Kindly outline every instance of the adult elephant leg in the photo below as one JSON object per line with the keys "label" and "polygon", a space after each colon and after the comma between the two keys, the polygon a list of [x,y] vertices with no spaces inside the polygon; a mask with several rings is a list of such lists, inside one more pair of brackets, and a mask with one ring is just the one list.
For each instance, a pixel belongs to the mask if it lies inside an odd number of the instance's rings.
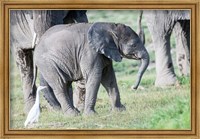
{"label": "adult elephant leg", "polygon": [[102,84],[105,88],[109,96],[111,102],[112,110],[116,110],[118,111],[125,110],[125,106],[122,105],[120,101],[120,96],[117,84],[115,75],[112,65],[109,65],[108,67],[103,70],[102,78],[101,82]]}
{"label": "adult elephant leg", "polygon": [[85,91],[86,93],[85,84],[85,80],[79,80],[81,81],[76,81],[75,83],[75,87],[73,95],[73,103],[76,108],[80,111],[83,111],[85,103]]}
{"label": "adult elephant leg", "polygon": [[181,20],[183,21],[178,21],[175,26],[173,31],[174,31],[175,36],[176,40],[176,59],[179,70],[181,74],[182,75],[186,76],[190,74],[190,20]]}
{"label": "adult elephant leg", "polygon": [[18,48],[16,48],[15,51],[16,60],[17,66],[19,69],[21,77],[22,83],[24,85],[22,85],[24,96],[24,101],[25,105],[24,109],[25,113],[28,113],[31,108],[34,104],[35,103],[36,91],[36,86],[33,87],[33,93],[31,94],[30,90],[32,89],[33,73],[33,57],[32,50],[25,50]]}
{"label": "adult elephant leg", "polygon": [[154,10],[152,11],[144,11],[144,15],[147,23],[148,28],[152,37],[153,42],[155,50],[156,70],[156,78],[155,85],[160,87],[165,86],[171,85],[175,85],[177,81],[176,75],[175,74],[171,56],[170,51],[170,38],[175,22],[172,18],[171,12],[164,10],[162,11],[158,10]]}
{"label": "adult elephant leg", "polygon": [[163,37],[158,37],[158,41],[156,41],[157,44],[153,43],[155,44],[155,49],[156,67],[156,78],[155,85],[160,87],[164,86],[175,85],[177,80],[176,77],[174,70],[174,68],[171,56],[170,49],[170,36],[168,35]]}

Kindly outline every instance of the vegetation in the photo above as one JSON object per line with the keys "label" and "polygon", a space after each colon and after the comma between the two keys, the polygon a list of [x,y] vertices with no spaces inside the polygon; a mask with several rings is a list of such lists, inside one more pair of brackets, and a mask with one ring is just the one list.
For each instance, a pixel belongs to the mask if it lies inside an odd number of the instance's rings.
{"label": "vegetation", "polygon": [[[120,112],[111,112],[111,108],[108,96],[104,88],[101,85],[98,95],[96,106],[96,110],[98,114],[90,117],[84,116],[81,112],[80,116],[74,117],[65,117],[61,111],[55,111],[51,109],[46,101],[43,97],[40,97],[42,111],[39,120],[39,122],[28,128],[37,129],[190,129],[190,110],[190,78],[178,76],[178,78],[180,85],[164,88],[156,88],[154,85],[155,79],[154,54],[151,45],[151,38],[144,20],[142,22],[144,27],[146,36],[146,46],[150,54],[151,59],[151,63],[147,71],[144,75],[139,88],[136,91],[130,90],[135,81],[139,63],[137,61],[124,59],[122,62],[118,63],[114,62],[113,64],[115,69],[122,102],[126,107],[126,111]],[[11,85],[10,94],[10,105],[11,110],[10,117],[10,125],[11,129],[24,129],[23,125],[26,118],[23,109],[24,106],[22,88],[18,69],[13,61],[11,57],[10,81]],[[129,25],[135,30],[137,30],[137,25],[136,23],[138,15],[138,11],[111,11],[104,10],[100,11],[88,11],[89,22],[93,22],[100,21],[122,23]],[[175,72],[177,73],[177,68],[175,68]]]}

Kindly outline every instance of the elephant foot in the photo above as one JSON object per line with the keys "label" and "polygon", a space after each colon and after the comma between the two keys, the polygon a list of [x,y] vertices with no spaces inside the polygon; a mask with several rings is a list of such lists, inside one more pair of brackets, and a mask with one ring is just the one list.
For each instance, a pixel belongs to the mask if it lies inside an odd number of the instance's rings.
{"label": "elephant foot", "polygon": [[83,112],[84,108],[84,105],[80,105],[76,107],[79,111]]}
{"label": "elephant foot", "polygon": [[155,82],[155,86],[157,87],[161,87],[174,86],[176,85],[178,81],[177,80],[176,76],[174,75],[170,76],[163,76],[165,77],[161,76],[157,77]]}
{"label": "elephant foot", "polygon": [[75,108],[73,109],[71,108],[64,112],[64,113],[66,116],[73,117],[80,115],[80,112]]}
{"label": "elephant foot", "polygon": [[126,109],[126,107],[125,106],[121,104],[122,105],[118,107],[114,107],[113,106],[112,111],[122,112],[120,111],[125,111]]}
{"label": "elephant foot", "polygon": [[32,98],[26,101],[25,104],[24,111],[27,115],[28,113],[33,106],[35,102],[35,98],[32,97]]}
{"label": "elephant foot", "polygon": [[63,110],[60,108],[62,107],[52,106],[48,103],[47,104],[47,109],[50,111],[56,111],[54,112],[59,111]]}
{"label": "elephant foot", "polygon": [[84,114],[83,112],[84,116],[91,116],[97,114],[95,110],[84,110]]}
{"label": "elephant foot", "polygon": [[55,96],[51,90],[46,91],[48,90],[46,89],[45,88],[43,92],[44,92],[43,98],[44,97],[48,103],[48,105],[50,109],[55,109],[53,110],[57,111],[61,110],[61,107]]}

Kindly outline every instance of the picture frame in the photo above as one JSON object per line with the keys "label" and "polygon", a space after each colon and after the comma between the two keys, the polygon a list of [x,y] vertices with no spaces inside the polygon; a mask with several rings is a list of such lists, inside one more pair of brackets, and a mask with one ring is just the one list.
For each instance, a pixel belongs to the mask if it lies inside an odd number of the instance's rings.
{"label": "picture frame", "polygon": [[[55,1],[43,0],[32,0],[28,1],[22,0],[17,1],[15,0],[3,0],[1,2],[1,19],[0,56],[0,66],[1,64],[0,73],[0,122],[1,128],[0,132],[1,138],[20,138],[24,137],[33,138],[49,137],[66,138],[89,138],[93,137],[102,138],[110,138],[108,139],[117,138],[178,138],[185,138],[191,139],[200,137],[200,118],[200,103],[199,86],[198,88],[199,80],[199,70],[200,60],[199,49],[200,39],[199,16],[200,12],[199,7],[199,0],[191,0],[171,1],[167,0],[161,1],[154,1],[148,0],[142,1],[124,0],[126,1],[114,0],[103,1],[99,0],[96,1],[88,0],[83,1],[79,0],[75,1],[71,0],[66,1],[62,0]],[[10,113],[9,108],[10,108],[9,99],[9,81],[10,77],[9,70],[9,9],[66,9],[64,8],[73,9],[139,9],[187,9],[191,10],[191,130],[70,130],[14,130],[9,128],[9,117]]]}

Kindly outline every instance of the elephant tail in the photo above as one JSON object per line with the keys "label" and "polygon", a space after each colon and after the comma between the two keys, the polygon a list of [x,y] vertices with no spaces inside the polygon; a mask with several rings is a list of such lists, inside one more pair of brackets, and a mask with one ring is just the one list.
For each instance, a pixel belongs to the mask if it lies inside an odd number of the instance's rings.
{"label": "elephant tail", "polygon": [[143,10],[141,10],[139,14],[138,21],[137,20],[138,24],[138,29],[137,33],[138,31],[138,36],[139,36],[143,44],[145,44],[145,38],[144,29],[142,27],[142,20]]}

